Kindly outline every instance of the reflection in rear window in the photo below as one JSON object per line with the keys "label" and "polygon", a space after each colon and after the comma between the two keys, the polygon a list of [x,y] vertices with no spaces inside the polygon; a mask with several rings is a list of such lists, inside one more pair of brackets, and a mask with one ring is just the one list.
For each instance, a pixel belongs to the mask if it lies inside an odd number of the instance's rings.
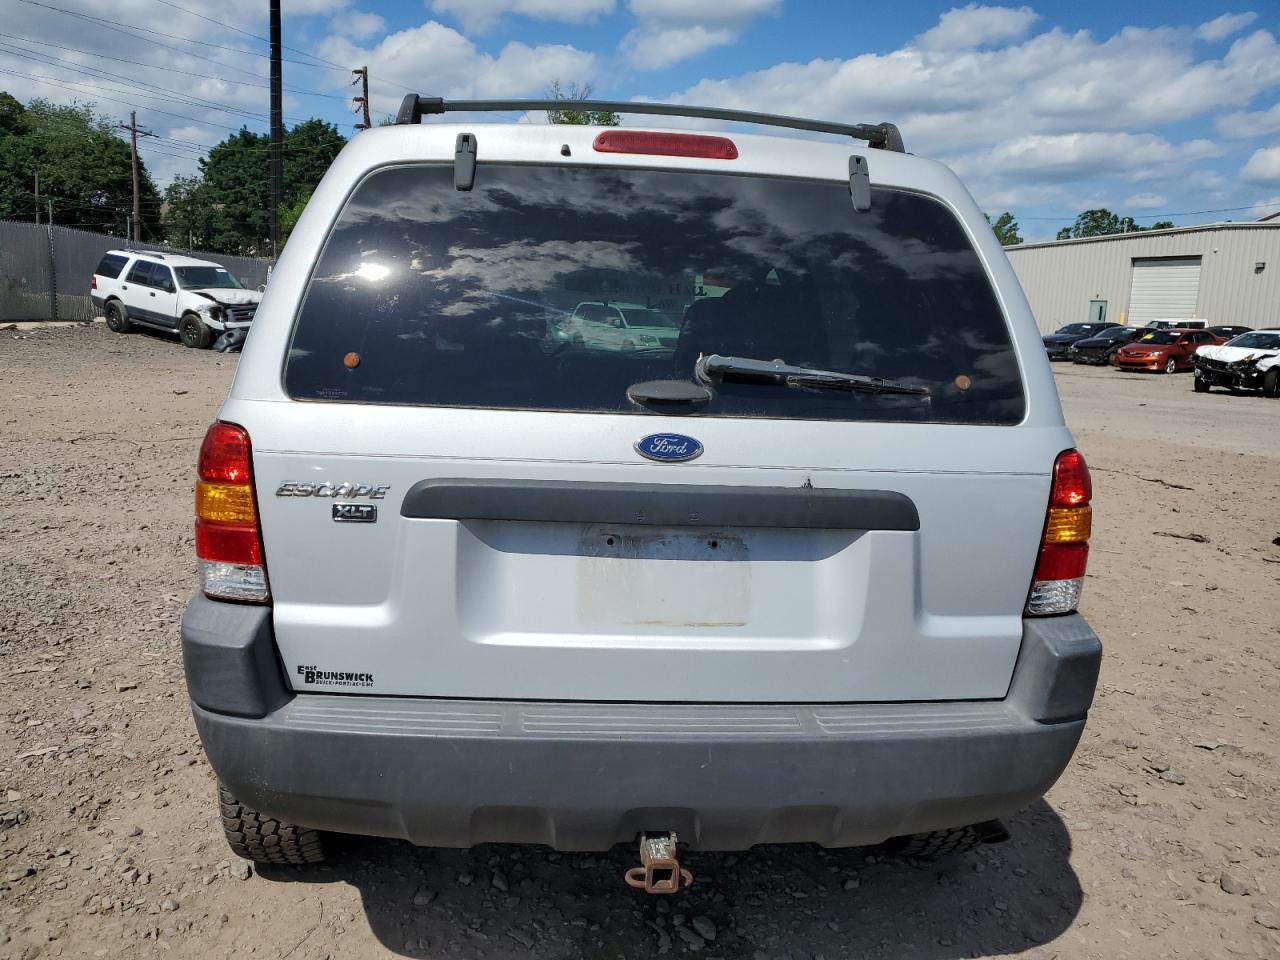
{"label": "reflection in rear window", "polygon": [[691,380],[698,357],[715,353],[885,378],[928,389],[928,399],[729,378],[713,387],[713,397],[695,416],[1015,423],[1024,415],[1023,390],[1009,331],[983,268],[958,221],[940,202],[914,193],[876,188],[870,213],[854,212],[845,183],[633,169],[483,164],[472,192],[457,191],[448,165],[407,165],[375,171],[362,182],[345,207],[318,261],[298,316],[285,370],[285,387],[294,398],[350,402],[645,414],[628,400],[627,387],[644,380]]}

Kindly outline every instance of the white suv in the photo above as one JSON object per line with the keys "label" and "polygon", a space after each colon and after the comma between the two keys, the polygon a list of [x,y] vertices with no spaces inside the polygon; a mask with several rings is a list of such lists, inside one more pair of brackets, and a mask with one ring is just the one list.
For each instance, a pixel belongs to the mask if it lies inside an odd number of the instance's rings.
{"label": "white suv", "polygon": [[135,324],[177,333],[183,345],[194,348],[207,348],[212,344],[216,333],[246,328],[251,324],[262,296],[258,291],[244,289],[234,275],[220,264],[183,256],[145,251],[112,250],[105,254],[91,278],[91,298],[95,307],[103,312],[109,329],[118,333],[128,332]]}
{"label": "white suv", "polygon": [[[223,823],[236,853],[267,862],[317,862],[327,831],[385,836],[452,848],[499,840],[591,851],[643,839],[638,886],[679,889],[678,851],[792,841],[844,846],[896,841],[917,854],[999,837],[991,822],[1041,797],[1065,768],[1085,725],[1102,654],[1097,637],[1077,612],[1090,536],[1090,476],[1066,426],[1038,330],[1007,258],[969,194],[946,166],[905,152],[891,125],[850,127],[647,103],[613,108],[811,127],[861,138],[837,143],[742,134],[522,124],[419,124],[423,111],[553,108],[521,102],[451,104],[409,96],[399,125],[364,132],[345,147],[314,194],[275,270],[226,401],[200,452],[195,545],[203,584],[182,621],[185,667],[196,725],[221,784]],[[606,292],[683,319],[673,342],[596,350],[556,335],[556,322]]]}

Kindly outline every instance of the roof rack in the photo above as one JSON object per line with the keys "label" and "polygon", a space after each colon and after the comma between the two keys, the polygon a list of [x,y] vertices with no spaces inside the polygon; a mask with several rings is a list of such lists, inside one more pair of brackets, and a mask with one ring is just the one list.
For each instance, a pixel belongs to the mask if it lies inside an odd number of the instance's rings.
{"label": "roof rack", "polygon": [[846,124],[756,112],[661,103],[586,100],[453,100],[409,94],[404,98],[396,118],[396,124],[418,124],[423,116],[453,112],[558,111],[573,110],[655,115],[730,121],[835,134],[867,141],[871,147],[901,153],[905,152],[901,135],[895,124],[885,122],[877,124]]}

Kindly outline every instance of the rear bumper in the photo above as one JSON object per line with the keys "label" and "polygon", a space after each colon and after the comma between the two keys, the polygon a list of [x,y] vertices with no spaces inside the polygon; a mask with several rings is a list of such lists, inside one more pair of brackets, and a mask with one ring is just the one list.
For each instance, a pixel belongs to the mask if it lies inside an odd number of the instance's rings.
{"label": "rear bumper", "polygon": [[1003,701],[848,705],[677,705],[442,700],[286,693],[275,657],[269,610],[214,602],[194,599],[183,622],[183,649],[196,724],[215,772],[240,799],[259,810],[306,826],[342,832],[404,838],[420,845],[462,847],[484,842],[539,843],[566,850],[603,850],[644,830],[676,830],[693,849],[741,849],[763,842],[815,842],[828,846],[851,846],[1008,815],[1043,795],[1063,771],[1079,741],[1096,682],[1102,646],[1080,616],[1028,621],[1010,692]]}

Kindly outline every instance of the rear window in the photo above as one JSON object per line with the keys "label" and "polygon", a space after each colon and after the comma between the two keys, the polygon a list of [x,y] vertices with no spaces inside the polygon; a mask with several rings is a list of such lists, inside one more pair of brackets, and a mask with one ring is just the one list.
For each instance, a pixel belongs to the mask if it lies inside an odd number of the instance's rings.
{"label": "rear window", "polygon": [[122,255],[110,254],[105,254],[95,270],[95,274],[107,278],[117,278],[127,262],[128,258]]}
{"label": "rear window", "polygon": [[298,315],[284,373],[286,390],[299,400],[645,414],[628,400],[627,387],[645,380],[691,381],[699,355],[719,354],[882,378],[927,390],[927,395],[872,393],[760,377],[726,376],[694,416],[1017,423],[1025,411],[1021,378],[1007,325],[981,263],[954,215],[935,198],[876,187],[870,213],[854,212],[846,183],[634,169],[483,164],[472,192],[455,191],[451,165],[394,166],[371,173],[348,200],[318,261]]}

